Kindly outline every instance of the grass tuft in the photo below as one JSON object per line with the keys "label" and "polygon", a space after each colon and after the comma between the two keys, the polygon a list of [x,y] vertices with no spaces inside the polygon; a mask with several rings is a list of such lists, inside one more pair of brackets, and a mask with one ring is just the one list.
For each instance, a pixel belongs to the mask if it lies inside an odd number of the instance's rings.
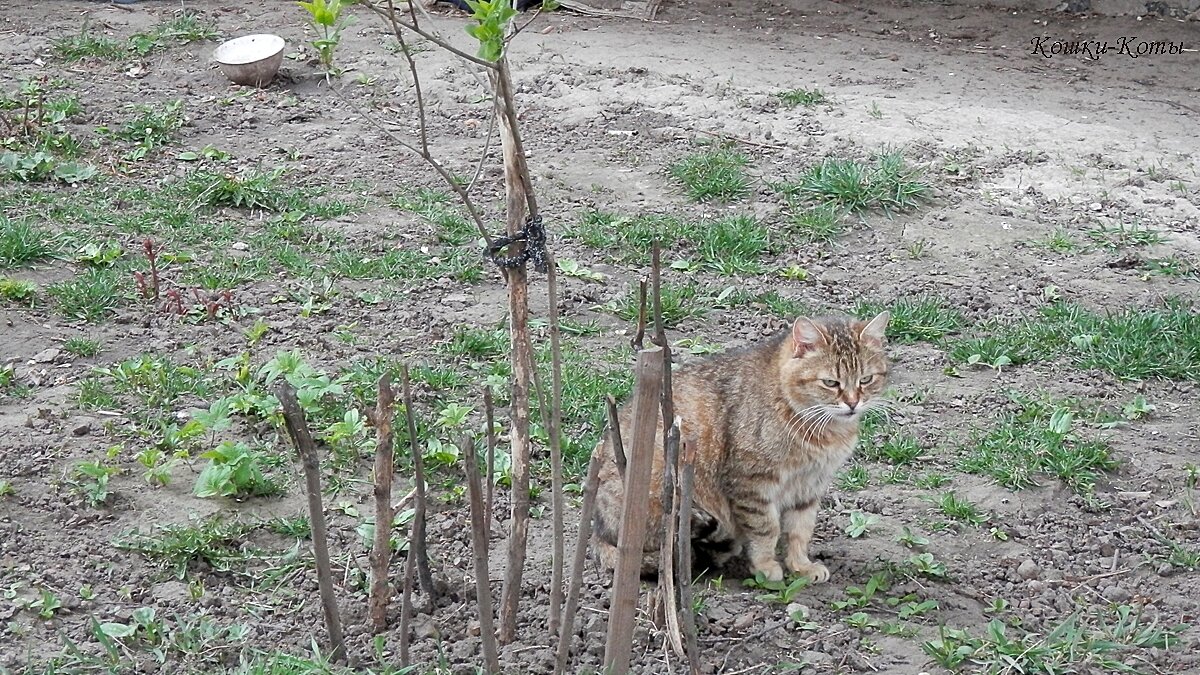
{"label": "grass tuft", "polygon": [[126,45],[118,41],[104,36],[91,33],[85,23],[79,34],[56,39],[52,43],[52,49],[55,55],[68,62],[73,62],[91,58],[106,60],[120,60],[128,54]]}
{"label": "grass tuft", "polygon": [[838,207],[855,213],[879,208],[885,212],[902,211],[912,208],[929,198],[930,189],[920,178],[921,172],[907,166],[903,156],[899,151],[889,151],[878,156],[873,166],[851,159],[826,158],[803,175],[796,183],[777,186],[785,195],[803,198],[815,203]]}
{"label": "grass tuft", "polygon": [[22,220],[13,220],[0,215],[0,269],[7,269],[54,256],[58,251],[57,237]]}
{"label": "grass tuft", "polygon": [[1099,315],[1062,301],[1043,307],[1040,318],[1010,324],[992,323],[978,327],[982,336],[955,341],[951,346],[949,357],[960,364],[1017,365],[1066,355],[1077,368],[1103,370],[1123,379],[1161,378],[1200,381],[1200,317],[1189,303],[1173,299],[1156,309],[1131,309]]}
{"label": "grass tuft", "polygon": [[67,317],[78,319],[91,323],[99,322],[108,316],[120,303],[122,288],[121,278],[116,271],[110,268],[96,268],[92,267],[68,281],[60,282],[47,287],[47,293],[57,301],[59,311]]}
{"label": "grass tuft", "polygon": [[727,149],[716,149],[689,156],[672,165],[669,169],[670,174],[684,185],[688,196],[693,200],[699,202],[713,201],[728,202],[739,200],[749,195],[749,180],[744,168],[749,164],[748,158],[742,153]]}
{"label": "grass tuft", "polygon": [[889,306],[873,302],[863,301],[856,304],[852,314],[862,319],[869,319],[885,309],[891,312],[887,332],[889,339],[902,343],[913,343],[923,341],[935,342],[964,327],[966,322],[962,314],[942,299],[928,296],[900,298]]}

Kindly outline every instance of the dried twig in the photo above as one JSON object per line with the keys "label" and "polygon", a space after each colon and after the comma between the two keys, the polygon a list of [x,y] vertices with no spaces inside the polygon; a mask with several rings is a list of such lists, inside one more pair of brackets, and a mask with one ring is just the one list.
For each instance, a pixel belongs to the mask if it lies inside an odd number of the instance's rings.
{"label": "dried twig", "polygon": [[618,470],[620,476],[624,479],[627,466],[627,458],[625,453],[620,429],[617,405],[614,398],[611,394],[606,396],[606,404],[608,423],[608,431],[613,449],[614,457]]}
{"label": "dried twig", "polygon": [[672,648],[679,657],[685,657],[684,646],[679,624],[678,607],[676,592],[676,559],[677,505],[675,501],[676,484],[675,469],[678,454],[680,422],[676,417],[665,435],[665,457],[662,482],[663,539],[660,543],[659,578],[657,589],[659,607],[662,613],[661,618]]}
{"label": "dried twig", "polygon": [[370,558],[371,576],[369,603],[369,613],[373,631],[376,635],[387,629],[387,608],[390,598],[389,573],[391,528],[393,516],[391,501],[394,465],[393,444],[393,419],[394,395],[389,374],[383,373],[378,382],[377,403],[374,418],[377,436],[377,442],[374,471],[375,525],[374,540]]}
{"label": "dried twig", "polygon": [[693,610],[693,580],[691,536],[691,522],[694,491],[694,477],[695,445],[683,443],[680,455],[677,485],[678,522],[677,527],[677,581],[679,585],[681,623],[690,675],[699,674],[699,660],[697,630]]}
{"label": "dried twig", "polygon": [[496,675],[500,672],[488,568],[489,542],[489,526],[485,518],[482,498],[478,463],[473,440],[468,436],[464,436],[459,443],[460,454],[466,474],[472,526],[472,539],[477,600],[479,609],[480,632],[487,671],[490,675]]}
{"label": "dried twig", "polygon": [[494,480],[496,439],[494,425],[494,411],[490,388],[485,387],[484,392],[486,431],[486,447],[487,451],[486,464],[486,521],[490,540],[491,531],[493,520]]}
{"label": "dried twig", "polygon": [[639,352],[635,371],[636,383],[631,451],[626,475],[622,519],[618,540],[618,557],[613,583],[604,663],[606,671],[613,675],[623,675],[628,672],[643,558],[645,537],[648,521],[650,481],[659,419],[663,362],[660,347],[652,347]]}
{"label": "dried twig", "polygon": [[586,562],[588,545],[591,539],[599,470],[602,458],[599,453],[594,453],[591,459],[584,487],[577,540],[574,553],[572,570],[559,635],[559,642],[556,655],[555,675],[565,674],[569,652],[574,636],[574,621],[578,606],[584,568]]}
{"label": "dried twig", "polygon": [[408,365],[402,365],[401,372],[403,395],[409,435],[410,447],[414,470],[414,478],[416,494],[412,534],[409,545],[411,555],[415,560],[419,582],[425,597],[426,608],[431,611],[437,596],[429,566],[426,537],[426,528],[427,506],[422,454],[419,446],[409,378]]}
{"label": "dried twig", "polygon": [[304,412],[297,399],[294,387],[284,379],[277,388],[276,395],[281,404],[286,428],[301,460],[305,476],[312,540],[322,607],[331,645],[331,657],[337,661],[343,661],[346,655],[343,638],[339,612],[334,592],[330,560],[328,551],[326,525],[323,512],[319,462],[315,445],[305,419]]}
{"label": "dried twig", "polygon": [[411,624],[413,612],[412,599],[413,581],[414,583],[415,556],[412,543],[412,539],[416,528],[416,519],[411,524],[409,532],[410,538],[409,550],[406,557],[402,590],[400,636],[400,643],[399,647],[401,667],[406,668],[411,665],[409,650]]}
{"label": "dried twig", "polygon": [[361,4],[378,15],[390,21],[396,28],[397,33],[400,27],[409,30],[457,56],[462,59],[490,70],[496,68],[496,64],[463,51],[453,46],[437,35],[425,31],[415,24],[397,18],[390,2],[388,10],[381,7],[373,0],[359,0]]}
{"label": "dried twig", "polygon": [[631,340],[631,346],[636,350],[642,350],[644,347],[644,340],[645,330],[647,323],[647,280],[644,278],[639,281],[638,312],[637,328],[634,336]]}

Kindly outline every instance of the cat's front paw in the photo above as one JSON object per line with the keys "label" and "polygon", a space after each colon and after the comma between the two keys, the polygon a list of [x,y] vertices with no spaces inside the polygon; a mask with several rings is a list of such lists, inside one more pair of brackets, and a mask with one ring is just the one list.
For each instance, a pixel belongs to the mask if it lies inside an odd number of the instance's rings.
{"label": "cat's front paw", "polygon": [[827,567],[822,563],[810,562],[788,565],[792,572],[798,575],[808,577],[814,583],[823,583],[829,580],[831,575]]}
{"label": "cat's front paw", "polygon": [[769,581],[781,581],[784,576],[783,568],[778,561],[773,560],[754,566],[754,572],[756,575],[761,574]]}

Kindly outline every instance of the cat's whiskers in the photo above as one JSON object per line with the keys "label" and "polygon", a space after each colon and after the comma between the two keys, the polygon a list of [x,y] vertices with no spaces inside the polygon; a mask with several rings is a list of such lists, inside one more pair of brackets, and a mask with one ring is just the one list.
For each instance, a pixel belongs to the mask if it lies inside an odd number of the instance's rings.
{"label": "cat's whiskers", "polygon": [[823,405],[818,404],[801,410],[790,418],[786,426],[788,433],[785,445],[789,447],[795,442],[797,434],[807,429],[803,437],[810,441],[815,437],[811,432],[815,423],[819,423],[823,416],[827,414]]}

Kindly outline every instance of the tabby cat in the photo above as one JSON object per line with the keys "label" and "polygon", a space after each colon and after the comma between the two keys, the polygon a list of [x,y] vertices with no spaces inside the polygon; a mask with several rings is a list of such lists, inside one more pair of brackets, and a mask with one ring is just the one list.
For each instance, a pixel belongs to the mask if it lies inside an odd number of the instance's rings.
{"label": "tabby cat", "polygon": [[[720,564],[744,553],[752,573],[762,573],[770,580],[781,580],[785,569],[823,583],[830,578],[828,569],[808,556],[820,502],[836,472],[855,450],[862,415],[886,404],[881,395],[887,381],[889,364],[884,351],[888,311],[866,322],[840,317],[797,318],[791,329],[761,343],[681,366],[673,374],[674,410],[681,420],[681,440],[696,452],[693,533],[694,547]],[[615,568],[624,481],[608,436],[593,451],[602,453],[597,497],[596,546],[601,562]],[[661,488],[663,457],[659,449],[652,471],[650,515],[643,572],[648,572],[663,535]],[[632,411],[628,405],[618,415],[622,439],[632,438]],[[786,547],[782,566],[776,552],[782,533]],[[663,429],[660,419],[657,438],[661,446]]]}

